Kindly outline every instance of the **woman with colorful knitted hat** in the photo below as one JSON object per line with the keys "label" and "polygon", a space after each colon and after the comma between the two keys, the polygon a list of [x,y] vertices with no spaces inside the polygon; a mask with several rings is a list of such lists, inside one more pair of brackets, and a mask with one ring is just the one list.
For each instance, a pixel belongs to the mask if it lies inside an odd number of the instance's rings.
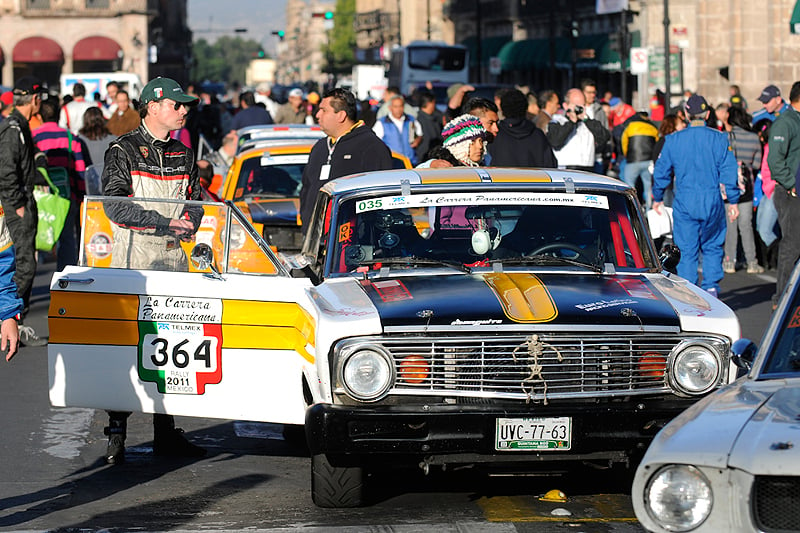
{"label": "woman with colorful knitted hat", "polygon": [[486,151],[486,131],[478,117],[468,114],[463,114],[448,122],[444,127],[442,133],[444,140],[444,146],[462,165],[476,167],[481,165]]}

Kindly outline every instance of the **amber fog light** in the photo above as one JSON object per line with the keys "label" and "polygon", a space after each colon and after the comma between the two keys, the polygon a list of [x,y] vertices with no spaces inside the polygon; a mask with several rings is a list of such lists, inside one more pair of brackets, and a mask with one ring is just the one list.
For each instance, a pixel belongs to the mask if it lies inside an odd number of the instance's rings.
{"label": "amber fog light", "polygon": [[642,355],[638,360],[639,374],[643,377],[657,381],[663,379],[666,367],[666,357],[654,352],[649,352]]}
{"label": "amber fog light", "polygon": [[412,355],[404,357],[399,365],[398,377],[404,382],[412,384],[418,384],[424,382],[430,376],[430,369],[427,361],[424,357],[417,355]]}

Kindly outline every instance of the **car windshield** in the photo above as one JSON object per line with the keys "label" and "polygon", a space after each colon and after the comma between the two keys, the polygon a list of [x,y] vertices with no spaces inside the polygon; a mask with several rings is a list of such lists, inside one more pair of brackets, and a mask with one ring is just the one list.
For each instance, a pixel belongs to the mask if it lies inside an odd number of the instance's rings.
{"label": "car windshield", "polygon": [[800,374],[800,291],[795,290],[792,301],[783,317],[779,328],[778,339],[770,353],[762,373],[767,374]]}
{"label": "car windshield", "polygon": [[527,268],[533,266],[561,267],[601,272],[608,267],[641,269],[654,267],[645,235],[638,218],[631,215],[633,206],[623,194],[538,193],[526,192],[490,192],[486,193],[447,193],[348,199],[342,202],[335,222],[338,226],[332,233],[334,247],[330,259],[330,273],[341,273],[388,268],[436,267],[449,268],[460,265],[471,268],[488,267],[500,263],[511,268]]}
{"label": "car windshield", "polygon": [[250,199],[258,197],[270,198],[293,197],[299,196],[303,171],[308,160],[308,154],[252,157],[243,161],[240,168],[233,200]]}

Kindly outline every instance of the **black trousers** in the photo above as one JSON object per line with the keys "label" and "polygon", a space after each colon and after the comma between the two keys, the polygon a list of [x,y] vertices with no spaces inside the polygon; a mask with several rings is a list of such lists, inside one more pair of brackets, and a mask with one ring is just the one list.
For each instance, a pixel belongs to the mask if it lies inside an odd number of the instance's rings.
{"label": "black trousers", "polygon": [[778,220],[782,236],[778,255],[777,272],[776,293],[773,299],[773,303],[777,303],[784,291],[792,271],[800,256],[800,198],[793,196],[784,188],[777,183],[772,197],[778,214]]}
{"label": "black trousers", "polygon": [[30,299],[36,272],[35,242],[38,222],[38,214],[35,202],[32,197],[25,207],[24,217],[19,217],[15,210],[4,207],[5,216],[10,236],[14,244],[16,259],[16,270],[13,278],[17,288],[19,297],[23,299],[23,318],[29,310]]}
{"label": "black trousers", "polygon": [[[153,420],[154,430],[157,434],[161,431],[175,429],[174,416],[165,414],[153,414]],[[110,428],[122,428],[122,433],[124,436],[126,430],[127,420],[131,413],[132,412],[108,411]]]}

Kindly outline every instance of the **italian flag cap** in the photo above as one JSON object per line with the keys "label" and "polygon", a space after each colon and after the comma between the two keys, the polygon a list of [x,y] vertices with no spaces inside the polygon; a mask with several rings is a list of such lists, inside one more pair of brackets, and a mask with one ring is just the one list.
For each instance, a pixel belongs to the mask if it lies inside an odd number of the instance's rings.
{"label": "italian flag cap", "polygon": [[185,94],[181,87],[176,81],[169,78],[161,77],[157,77],[146,84],[141,92],[140,99],[142,104],[146,104],[152,101],[159,101],[165,99],[170,99],[176,102],[187,104],[197,104],[199,100],[198,97]]}

